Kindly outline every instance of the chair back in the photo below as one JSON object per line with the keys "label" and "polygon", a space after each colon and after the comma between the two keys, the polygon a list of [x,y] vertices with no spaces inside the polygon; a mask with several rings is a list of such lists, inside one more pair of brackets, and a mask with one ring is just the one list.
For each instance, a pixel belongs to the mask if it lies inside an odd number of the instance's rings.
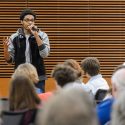
{"label": "chair back", "polygon": [[108,91],[106,90],[100,89],[96,92],[95,97],[95,99],[97,104],[101,102],[102,102],[106,95]]}
{"label": "chair back", "polygon": [[2,125],[29,125],[33,124],[35,120],[36,112],[38,110],[34,109],[32,110],[18,111],[17,112],[9,111],[3,111],[2,114]]}
{"label": "chair back", "polygon": [[9,102],[8,98],[0,98],[1,110],[4,111],[8,111],[9,109]]}

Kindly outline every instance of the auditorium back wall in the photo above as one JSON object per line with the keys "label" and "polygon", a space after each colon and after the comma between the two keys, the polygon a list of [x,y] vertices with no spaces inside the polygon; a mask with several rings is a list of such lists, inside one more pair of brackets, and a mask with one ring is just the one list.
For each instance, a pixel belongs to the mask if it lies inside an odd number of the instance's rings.
{"label": "auditorium back wall", "polygon": [[115,67],[123,63],[125,59],[125,0],[17,0],[1,0],[0,3],[0,91],[1,95],[5,96],[8,94],[8,90],[9,80],[13,71],[13,65],[10,65],[5,62],[3,54],[3,44],[2,42],[3,38],[9,36],[17,30],[21,26],[19,18],[20,13],[22,9],[26,8],[30,8],[36,12],[37,16],[36,24],[39,28],[47,33],[49,37],[51,46],[51,51],[49,56],[45,60],[46,70],[48,78],[47,83],[47,90],[55,89],[55,86],[51,77],[51,71],[55,65],[67,59],[71,58],[76,60],[80,63],[82,59],[89,56],[93,56],[98,58],[100,62],[101,66],[101,72],[104,77],[109,81]]}

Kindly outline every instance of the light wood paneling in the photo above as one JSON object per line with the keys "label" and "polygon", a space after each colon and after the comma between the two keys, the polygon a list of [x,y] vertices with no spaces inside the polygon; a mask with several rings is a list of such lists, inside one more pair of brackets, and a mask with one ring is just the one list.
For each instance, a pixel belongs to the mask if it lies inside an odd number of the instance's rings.
{"label": "light wood paneling", "polygon": [[[9,93],[10,82],[10,78],[0,78],[0,98],[1,96],[4,97],[8,97]],[[45,91],[47,92],[48,91],[55,91],[56,89],[56,87],[55,82],[53,78],[48,78],[46,81]]]}
{"label": "light wood paneling", "polygon": [[[9,93],[9,92],[10,78],[0,78],[0,97],[8,97]],[[48,91],[52,91],[52,92],[57,90],[56,87],[56,86],[55,82],[53,78],[48,78],[46,81],[45,91],[48,92]],[[110,78],[106,78],[107,82],[110,83],[111,83]],[[89,80],[85,78],[84,78],[83,82],[87,82]],[[111,84],[109,84],[110,86],[111,88]]]}
{"label": "light wood paneling", "polygon": [[125,0],[66,0],[17,0],[19,1],[13,0],[8,1],[0,1],[0,60],[0,78],[9,78],[13,72],[13,66],[8,64],[4,61],[2,40],[4,36],[9,36],[16,31],[18,27],[20,27],[19,15],[22,9],[28,7],[32,9],[36,12],[37,16],[36,25],[48,34],[50,39],[51,49],[50,55],[45,60],[46,69],[48,77],[51,78],[51,71],[56,64],[62,62],[66,59],[72,58],[77,60],[79,62],[86,57],[91,56],[97,57],[100,61],[101,65],[101,72],[105,78],[110,78],[115,67],[124,62],[125,58],[125,4]]}

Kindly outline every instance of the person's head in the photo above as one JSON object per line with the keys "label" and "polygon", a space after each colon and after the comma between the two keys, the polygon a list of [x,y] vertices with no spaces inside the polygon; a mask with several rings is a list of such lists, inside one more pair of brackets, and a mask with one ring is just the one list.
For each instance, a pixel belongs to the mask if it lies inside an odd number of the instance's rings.
{"label": "person's head", "polygon": [[83,76],[83,71],[80,66],[78,62],[76,60],[72,59],[68,59],[63,62],[65,63],[63,64],[68,65],[75,69],[78,75],[78,78],[82,78]]}
{"label": "person's head", "polygon": [[73,89],[64,89],[57,94],[52,97],[44,106],[43,104],[42,112],[39,112],[38,114],[37,121],[37,125],[98,125],[95,111],[95,107],[93,101],[89,96],[88,93],[85,92],[81,89],[71,88]]}
{"label": "person's head", "polygon": [[111,79],[112,85],[112,90],[113,96],[117,98],[119,94],[120,95],[124,90],[125,92],[125,65],[121,65],[117,67],[114,72]]}
{"label": "person's head", "polygon": [[32,82],[29,78],[24,75],[19,75],[11,79],[9,94],[10,108],[10,110],[17,110],[28,109],[32,109],[36,108],[39,103],[40,105],[40,100],[35,90],[34,84]]}
{"label": "person's head", "polygon": [[37,83],[39,80],[36,68],[31,64],[29,63],[22,63],[24,64],[20,64],[15,71],[12,76],[12,78],[16,77],[18,75],[22,75],[20,74],[25,75],[30,78],[33,82],[33,83]]}
{"label": "person's head", "polygon": [[125,123],[125,92],[123,92],[115,101],[113,105],[113,107],[111,117],[111,125],[124,125]]}
{"label": "person's head", "polygon": [[70,66],[62,64],[59,64],[55,66],[52,72],[52,76],[55,80],[57,84],[61,87],[65,86],[67,84],[73,82],[77,79],[77,74],[75,70]]}
{"label": "person's head", "polygon": [[28,9],[25,9],[21,12],[20,17],[21,24],[23,25],[24,29],[29,30],[28,26],[33,25],[34,25],[36,19],[36,15],[31,9],[27,8]]}
{"label": "person's head", "polygon": [[93,76],[98,75],[100,71],[100,64],[98,59],[94,57],[88,57],[84,59],[81,61],[81,66],[83,70],[85,75],[89,75],[90,77]]}

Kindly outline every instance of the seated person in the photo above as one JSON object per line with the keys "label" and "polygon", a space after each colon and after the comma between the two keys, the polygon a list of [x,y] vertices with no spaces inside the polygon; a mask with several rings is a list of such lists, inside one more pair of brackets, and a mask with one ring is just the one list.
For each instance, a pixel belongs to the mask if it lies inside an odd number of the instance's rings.
{"label": "seated person", "polygon": [[90,98],[88,93],[87,93],[82,89],[71,88],[69,89],[61,89],[59,93],[55,95],[45,104],[43,106],[42,110],[38,112],[37,119],[36,118],[37,125],[98,125],[97,118],[95,110],[95,106],[93,100]]}
{"label": "seated person", "polygon": [[[28,63],[22,63],[24,64],[20,64],[15,71],[12,76],[12,78],[17,76],[21,74],[25,75],[26,76],[30,79],[31,79],[35,86],[39,81],[38,75],[36,69],[32,64]],[[34,86],[36,91],[38,95],[42,101],[46,101],[52,94],[52,92],[44,93],[42,93],[41,89],[38,88]]]}
{"label": "seated person", "polygon": [[42,101],[43,102],[49,101],[47,100],[54,94],[51,92],[44,92],[46,93],[42,93],[38,94],[39,97]]}
{"label": "seated person", "polygon": [[109,90],[109,86],[107,82],[102,76],[100,73],[100,64],[98,59],[94,57],[89,57],[85,58],[84,60],[82,60],[81,64],[82,70],[83,68],[84,73],[87,77],[89,79],[87,83],[86,82],[86,87],[90,89],[94,96],[95,96],[96,93],[98,89],[102,89]]}
{"label": "seated person", "polygon": [[122,92],[117,99],[113,105],[113,110],[111,116],[111,122],[110,120],[111,125],[124,125],[125,123],[125,92]]}
{"label": "seated person", "polygon": [[40,108],[41,108],[41,103],[42,105],[41,101],[36,92],[35,89],[34,85],[31,79],[28,78],[28,77],[21,74],[20,75],[13,77],[11,80],[9,92],[9,105],[10,103],[9,107],[10,111],[16,112],[20,111],[29,110],[25,115],[24,118],[25,116],[24,120],[25,124],[26,125],[32,121],[32,117],[36,117],[34,115],[34,109],[35,111]]}
{"label": "seated person", "polygon": [[[71,66],[63,64],[60,64],[56,65],[52,71],[52,74],[51,74],[54,79],[57,86],[57,88],[61,88],[65,87],[66,88],[71,87],[80,88],[82,87],[78,85],[80,84],[76,83],[75,81],[79,78],[78,77],[76,70],[71,67]],[[78,84],[77,86],[76,84],[77,84]]]}
{"label": "seated person", "polygon": [[90,94],[91,98],[94,98],[93,95],[89,90],[90,89],[85,89],[83,84],[83,87],[80,82],[77,82],[79,77],[78,78],[78,73],[75,69],[68,65],[64,64],[60,64],[56,65],[52,71],[52,74],[51,74],[55,81],[55,83],[57,86],[58,91],[60,88],[68,89],[71,88],[75,88],[82,89],[84,92],[84,90],[88,93]]}
{"label": "seated person", "polygon": [[97,104],[96,108],[97,114],[99,121],[100,125],[104,125],[108,122],[110,121],[111,117],[112,107],[114,100],[113,98],[109,98],[104,100],[103,101],[98,104]]}
{"label": "seated person", "polygon": [[[22,74],[30,78],[34,84],[34,85],[38,83],[39,81],[39,79],[36,68],[31,64],[29,63],[22,63],[24,64],[20,64],[15,71],[12,76],[13,77],[17,76],[18,75]],[[40,89],[36,87],[35,88],[35,89],[38,94],[43,92],[40,90],[42,89]]]}
{"label": "seated person", "polygon": [[73,59],[68,59],[64,61],[64,65],[66,65],[71,66],[75,71],[76,69],[77,76],[78,76],[74,84],[74,86],[78,86],[84,89],[85,91],[90,92],[90,90],[86,88],[85,84],[83,82],[83,71],[81,67],[77,61]]}
{"label": "seated person", "polygon": [[[100,103],[98,104],[96,108],[99,121],[100,125],[104,125],[108,122],[110,123],[111,120],[112,106],[114,103],[114,101],[117,101],[121,95],[125,90],[125,66],[123,65],[121,65],[117,67],[114,72],[111,78],[112,88],[112,96],[114,97],[106,99]],[[119,120],[119,119],[117,119],[118,121],[117,122],[115,118],[112,125],[120,125],[122,119]],[[121,115],[121,112],[120,113]],[[123,123],[124,125],[124,122]]]}
{"label": "seated person", "polygon": [[20,76],[13,77],[11,80],[9,92],[9,98],[10,110],[15,111],[23,110],[28,109],[33,109],[39,107],[41,105],[41,101],[38,96],[35,90],[34,85],[30,79],[26,76],[22,75],[18,75]]}

